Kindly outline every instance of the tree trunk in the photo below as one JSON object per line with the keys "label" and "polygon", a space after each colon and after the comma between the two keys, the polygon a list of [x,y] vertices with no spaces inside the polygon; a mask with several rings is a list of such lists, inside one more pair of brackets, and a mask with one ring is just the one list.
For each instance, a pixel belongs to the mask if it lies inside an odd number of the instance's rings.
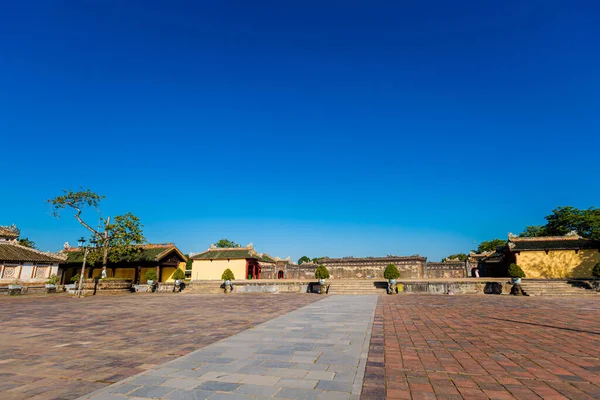
{"label": "tree trunk", "polygon": [[[108,248],[109,241],[108,236],[108,230],[109,229],[105,228],[103,242],[103,270],[105,273],[107,269],[108,255],[109,246]],[[107,228],[110,223],[110,215],[107,219],[106,224]]]}

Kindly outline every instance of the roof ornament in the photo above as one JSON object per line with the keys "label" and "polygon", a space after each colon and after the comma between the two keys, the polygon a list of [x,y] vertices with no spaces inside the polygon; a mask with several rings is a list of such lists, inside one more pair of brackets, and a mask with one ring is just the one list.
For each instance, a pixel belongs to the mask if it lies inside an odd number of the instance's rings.
{"label": "roof ornament", "polygon": [[515,243],[509,241],[508,244],[509,249],[512,249],[516,246]]}
{"label": "roof ornament", "polygon": [[210,248],[208,249],[216,249],[217,248],[215,244],[210,244]]}
{"label": "roof ornament", "polygon": [[251,241],[246,247],[246,248],[251,249],[253,248],[253,244]]}
{"label": "roof ornament", "polygon": [[508,238],[510,239],[514,238],[518,238],[519,236],[514,234],[511,232],[508,233]]}
{"label": "roof ornament", "polygon": [[63,245],[63,249],[66,250],[70,249],[70,245],[69,242],[65,242]]}
{"label": "roof ornament", "polygon": [[579,238],[579,236],[577,230],[573,230],[571,231],[564,236],[568,237],[575,237]]}

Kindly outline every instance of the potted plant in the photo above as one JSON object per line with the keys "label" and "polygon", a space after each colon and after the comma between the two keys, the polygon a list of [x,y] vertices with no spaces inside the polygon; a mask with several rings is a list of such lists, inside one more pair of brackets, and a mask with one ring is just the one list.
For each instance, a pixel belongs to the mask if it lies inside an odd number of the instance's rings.
{"label": "potted plant", "polygon": [[400,273],[397,267],[393,264],[388,264],[384,271],[384,278],[388,280],[388,294],[393,294],[397,293],[397,280],[400,276]]}
{"label": "potted plant", "polygon": [[146,271],[144,275],[147,281],[147,284],[151,286],[152,286],[157,279],[157,275],[155,269],[151,268]]}
{"label": "potted plant", "polygon": [[181,286],[181,282],[184,278],[185,280],[185,275],[184,271],[178,268],[173,274],[172,277],[175,281],[175,286],[178,290]]}
{"label": "potted plant", "polygon": [[8,289],[11,290],[20,290],[22,287],[20,281],[17,279],[16,279],[8,285]]}
{"label": "potted plant", "polygon": [[316,269],[315,274],[315,278],[319,280],[320,289],[319,292],[321,294],[325,294],[326,292],[326,281],[330,276],[329,272],[325,266],[321,264]]}
{"label": "potted plant", "polygon": [[56,285],[59,281],[60,279],[56,274],[52,274],[46,281],[45,288],[47,291],[52,290],[56,290]]}
{"label": "potted plant", "polygon": [[235,278],[233,273],[228,267],[223,273],[221,278],[224,282],[224,285],[225,293],[230,293],[232,289],[232,282]]}
{"label": "potted plant", "polygon": [[508,275],[511,279],[512,284],[517,285],[521,283],[521,278],[525,278],[525,274],[521,267],[516,264],[512,263],[511,263],[508,268]]}
{"label": "potted plant", "polygon": [[508,274],[513,284],[510,294],[519,296],[523,295],[528,296],[523,290],[521,286],[521,278],[525,278],[525,274],[523,270],[517,264],[511,263],[508,268]]}

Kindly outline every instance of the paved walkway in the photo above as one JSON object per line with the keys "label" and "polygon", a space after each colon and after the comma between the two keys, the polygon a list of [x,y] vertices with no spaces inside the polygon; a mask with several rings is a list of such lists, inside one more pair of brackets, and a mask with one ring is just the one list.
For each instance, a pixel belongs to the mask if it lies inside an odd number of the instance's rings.
{"label": "paved walkway", "polygon": [[600,399],[600,303],[597,298],[582,297],[445,296],[435,295],[381,296],[376,310],[362,395],[364,399],[518,399],[587,400]]}
{"label": "paved walkway", "polygon": [[[209,399],[213,400],[236,399],[359,399],[362,387],[370,339],[370,332],[378,296],[331,296],[218,342],[158,367],[82,397],[81,399],[104,400],[116,400],[150,398],[174,400]],[[224,315],[235,310],[222,310]]]}
{"label": "paved walkway", "polygon": [[319,295],[298,294],[208,295],[198,294],[176,295],[172,293],[142,293],[113,296],[94,296],[78,299],[58,294],[43,296],[32,295],[16,297],[0,296],[0,400],[72,400],[156,367],[296,309],[322,299]]}

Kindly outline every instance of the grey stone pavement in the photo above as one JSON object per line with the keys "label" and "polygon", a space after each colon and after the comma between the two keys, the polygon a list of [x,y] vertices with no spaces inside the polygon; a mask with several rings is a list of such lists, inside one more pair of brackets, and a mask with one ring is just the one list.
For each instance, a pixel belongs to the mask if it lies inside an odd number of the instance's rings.
{"label": "grey stone pavement", "polygon": [[[216,400],[273,399],[359,399],[361,391],[368,352],[373,319],[378,296],[374,295],[360,296],[338,296],[334,295],[247,330],[155,368],[84,396],[79,399],[104,400],[146,399],[191,400],[207,399]],[[235,310],[223,310],[224,314]]]}

